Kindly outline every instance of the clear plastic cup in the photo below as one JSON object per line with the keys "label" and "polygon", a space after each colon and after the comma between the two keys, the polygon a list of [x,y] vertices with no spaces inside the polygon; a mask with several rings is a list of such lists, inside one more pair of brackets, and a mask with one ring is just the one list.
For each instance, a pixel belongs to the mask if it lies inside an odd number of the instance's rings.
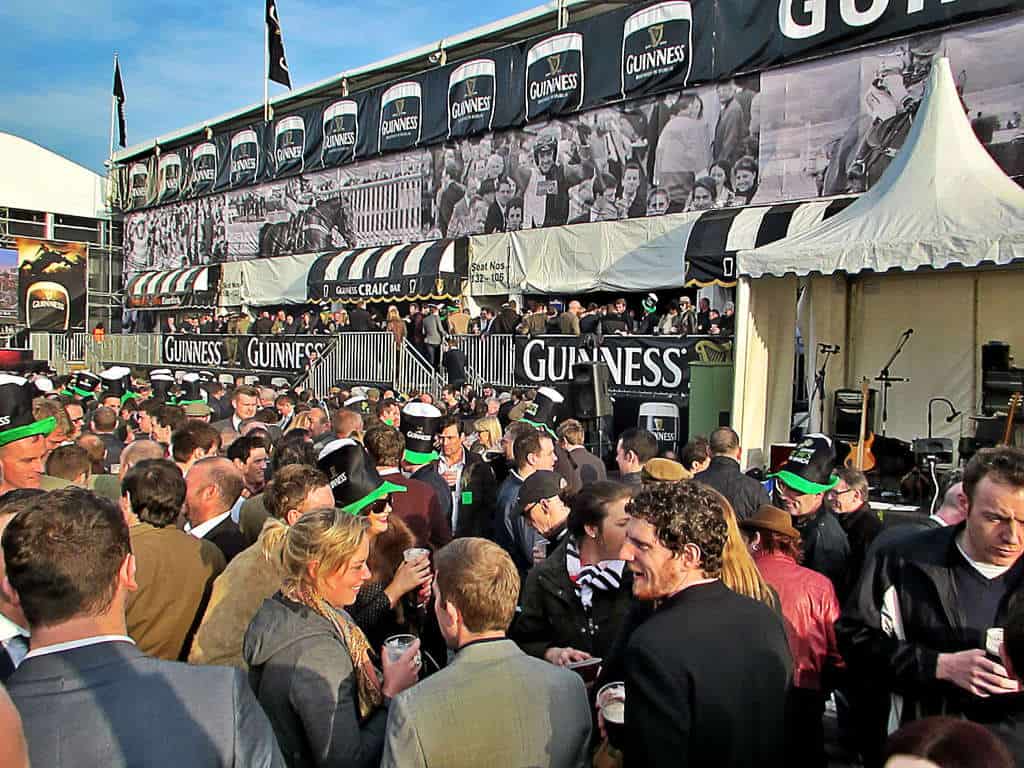
{"label": "clear plastic cup", "polygon": [[[399,660],[417,638],[413,635],[409,634],[399,634],[387,638],[385,642],[384,649],[389,661],[393,663]],[[421,657],[417,652],[416,661],[418,667],[421,663]]]}

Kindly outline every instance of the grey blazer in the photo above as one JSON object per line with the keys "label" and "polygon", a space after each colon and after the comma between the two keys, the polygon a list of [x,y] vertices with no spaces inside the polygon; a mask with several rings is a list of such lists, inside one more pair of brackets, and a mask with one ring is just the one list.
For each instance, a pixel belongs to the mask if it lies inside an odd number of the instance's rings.
{"label": "grey blazer", "polygon": [[389,710],[384,756],[381,768],[536,768],[581,768],[586,764],[592,723],[583,680],[573,672],[524,654],[513,641],[503,639],[475,642],[461,649],[448,667],[395,697]]}
{"label": "grey blazer", "polygon": [[126,768],[130,766],[210,768],[241,766],[264,768],[285,766],[271,727],[241,670],[207,666],[197,667],[148,657],[128,642],[106,642],[26,659],[7,682],[8,690],[21,715],[33,765],[55,768]]}

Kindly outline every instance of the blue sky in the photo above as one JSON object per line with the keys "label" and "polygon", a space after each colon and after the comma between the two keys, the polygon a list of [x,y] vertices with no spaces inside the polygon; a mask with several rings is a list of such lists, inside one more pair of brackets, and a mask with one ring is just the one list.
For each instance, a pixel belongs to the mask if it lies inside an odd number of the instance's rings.
{"label": "blue sky", "polygon": [[[0,131],[18,134],[99,172],[108,154],[113,52],[119,53],[125,86],[129,146],[262,100],[264,0],[3,0],[0,4],[0,29],[4,29],[4,45],[0,47],[0,68],[9,74],[3,86]],[[537,6],[541,0],[375,0],[371,2],[313,0],[278,0],[293,85],[301,86]],[[271,83],[272,95],[284,90]]]}

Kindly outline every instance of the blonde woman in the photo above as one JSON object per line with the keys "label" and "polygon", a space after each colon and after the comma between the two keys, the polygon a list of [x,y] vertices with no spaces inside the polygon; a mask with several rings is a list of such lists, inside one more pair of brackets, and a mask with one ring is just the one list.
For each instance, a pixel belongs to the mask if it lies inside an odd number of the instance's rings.
{"label": "blonde woman", "polygon": [[488,416],[475,420],[472,427],[478,436],[479,442],[485,452],[489,450],[495,450],[499,447],[502,437],[502,431],[500,422],[498,418],[494,416]]}
{"label": "blonde woman", "polygon": [[288,428],[285,432],[285,434],[301,429],[304,430],[311,431],[312,419],[309,411],[302,411],[295,414]]}
{"label": "blonde woman", "polygon": [[394,335],[396,347],[401,347],[402,343],[405,338],[407,330],[404,322],[401,318],[397,308],[392,306],[387,310],[386,323],[386,328]]}
{"label": "blonde woman", "polygon": [[721,579],[724,584],[733,591],[764,603],[778,612],[782,611],[776,592],[768,585],[750,554],[746,542],[741,533],[736,515],[729,501],[721,494],[709,488],[721,503],[728,528],[728,537],[723,551]]}
{"label": "blonde woman", "polygon": [[382,676],[374,666],[373,654],[366,637],[344,609],[354,603],[363,584],[370,578],[368,520],[337,509],[320,509],[305,513],[290,527],[277,519],[267,523],[262,539],[267,558],[280,557],[284,578],[281,590],[262,604],[244,637],[244,657],[249,666],[251,684],[271,722],[289,768],[332,766],[346,768],[379,764],[383,751],[387,712],[385,702],[418,681],[418,640],[394,663],[384,658]]}

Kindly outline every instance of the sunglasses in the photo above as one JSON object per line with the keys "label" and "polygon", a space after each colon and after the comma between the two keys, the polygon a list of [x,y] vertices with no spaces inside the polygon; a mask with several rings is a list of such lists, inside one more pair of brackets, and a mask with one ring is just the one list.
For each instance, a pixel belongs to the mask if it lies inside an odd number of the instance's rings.
{"label": "sunglasses", "polygon": [[374,502],[363,508],[363,513],[367,515],[379,515],[384,514],[390,502],[389,497],[385,497]]}

